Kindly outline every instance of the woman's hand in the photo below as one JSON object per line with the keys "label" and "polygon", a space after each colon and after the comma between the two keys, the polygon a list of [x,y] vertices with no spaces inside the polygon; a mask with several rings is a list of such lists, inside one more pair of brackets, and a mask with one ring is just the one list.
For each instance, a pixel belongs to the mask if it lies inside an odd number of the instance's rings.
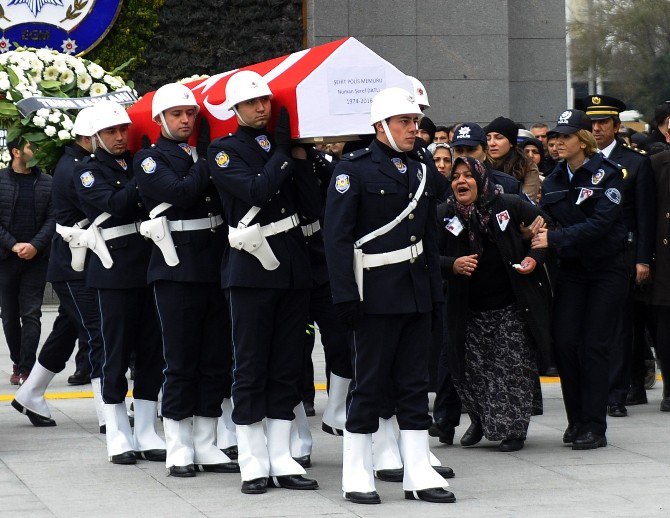
{"label": "woman's hand", "polygon": [[478,263],[477,256],[479,255],[475,254],[474,255],[464,256],[458,258],[454,261],[452,269],[455,274],[463,275],[467,276],[471,276],[476,268]]}
{"label": "woman's hand", "polygon": [[545,228],[540,228],[538,232],[533,238],[531,242],[531,249],[542,249],[548,247],[548,230]]}
{"label": "woman's hand", "polygon": [[518,265],[514,265],[516,271],[520,274],[525,275],[529,274],[533,272],[537,265],[536,260],[530,257],[525,257],[523,261]]}
{"label": "woman's hand", "polygon": [[524,240],[531,240],[538,233],[541,228],[546,228],[545,219],[541,216],[537,216],[530,226],[526,227],[524,223],[521,223],[520,228],[521,233]]}

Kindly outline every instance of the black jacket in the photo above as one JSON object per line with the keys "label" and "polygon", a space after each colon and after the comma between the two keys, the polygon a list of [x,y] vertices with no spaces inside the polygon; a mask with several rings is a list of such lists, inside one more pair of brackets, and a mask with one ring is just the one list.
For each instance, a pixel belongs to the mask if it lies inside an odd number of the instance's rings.
{"label": "black jacket", "polygon": [[657,208],[656,221],[655,250],[655,257],[652,274],[652,305],[670,306],[670,150],[656,154],[651,158],[656,190],[656,204]]}
{"label": "black jacket", "polygon": [[[492,235],[503,259],[518,306],[525,316],[534,343],[539,353],[538,357],[541,369],[547,366],[551,346],[550,329],[550,315],[551,289],[543,267],[546,250],[531,250],[529,241],[523,241],[520,229],[521,222],[530,223],[540,214],[551,225],[549,218],[536,207],[524,201],[517,195],[501,194],[492,203],[493,215],[508,211],[509,221],[503,232],[497,222],[497,218],[491,218],[490,227]],[[453,273],[453,262],[459,257],[472,254],[465,229],[457,237],[447,230],[445,221],[446,203],[438,207],[440,262],[442,274],[447,282],[447,295],[445,307],[445,325],[448,336],[446,340],[449,370],[457,380],[463,375],[465,334],[466,327],[470,314],[468,305],[469,295],[469,277]],[[527,256],[534,258],[538,264],[532,274],[524,275],[518,274],[511,265],[519,263]]]}
{"label": "black jacket", "polygon": [[[30,242],[37,250],[39,255],[47,257],[49,253],[51,240],[55,231],[55,221],[51,199],[52,177],[36,168],[32,169],[36,175],[34,184],[35,206],[35,226],[37,232]],[[4,260],[12,254],[11,249],[18,241],[9,232],[14,214],[14,209],[18,194],[18,186],[10,167],[0,170],[0,260]]]}

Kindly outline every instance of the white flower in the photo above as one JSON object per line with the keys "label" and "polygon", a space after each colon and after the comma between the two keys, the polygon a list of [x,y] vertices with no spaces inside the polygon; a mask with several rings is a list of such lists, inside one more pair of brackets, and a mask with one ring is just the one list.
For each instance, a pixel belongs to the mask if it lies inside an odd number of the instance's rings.
{"label": "white flower", "polygon": [[53,65],[57,68],[59,73],[64,73],[66,69],[67,71],[67,65],[64,59],[63,59],[59,57],[54,61]]}
{"label": "white flower", "polygon": [[59,71],[57,67],[53,66],[48,66],[44,71],[42,75],[42,76],[44,80],[53,81],[58,79]]}
{"label": "white flower", "polygon": [[45,127],[44,132],[48,137],[53,137],[57,132],[55,127],[50,125],[49,125]]}
{"label": "white flower", "polygon": [[7,91],[5,95],[6,95],[6,99],[12,101],[13,99],[13,97],[10,91]]}
{"label": "white flower", "polygon": [[58,132],[58,138],[61,140],[67,140],[71,139],[71,135],[70,131],[64,129],[59,131]]}
{"label": "white flower", "polygon": [[73,123],[72,121],[67,115],[63,114],[63,120],[61,124],[64,129],[67,130],[71,130],[73,127]]}
{"label": "white flower", "polygon": [[61,74],[59,80],[65,85],[70,84],[75,78],[74,72],[68,68],[63,72]]}
{"label": "white flower", "polygon": [[9,80],[7,79],[0,79],[0,90],[8,90],[10,87],[11,86]]}
{"label": "white flower", "polygon": [[105,74],[105,73],[104,69],[97,64],[92,62],[88,66],[88,71],[93,78],[96,79],[101,79]]}
{"label": "white flower", "polygon": [[108,89],[104,84],[100,83],[93,83],[90,88],[90,95],[93,96],[103,95],[107,93]]}
{"label": "white flower", "polygon": [[55,111],[48,117],[48,121],[55,124],[56,123],[60,122],[61,118],[61,116],[60,112],[56,111]]}
{"label": "white flower", "polygon": [[44,66],[43,62],[35,57],[29,60],[31,70],[37,70],[41,72],[44,68]]}
{"label": "white flower", "polygon": [[2,162],[7,163],[11,160],[11,156],[7,150],[5,150],[2,154],[1,158]]}
{"label": "white flower", "polygon": [[41,128],[45,127],[46,123],[46,119],[41,116],[37,115],[33,117],[32,121],[34,125],[40,128]]}
{"label": "white flower", "polygon": [[38,49],[35,54],[42,62],[46,63],[50,63],[54,61],[55,57],[54,52],[50,50],[46,49]]}
{"label": "white flower", "polygon": [[50,112],[49,109],[45,108],[40,108],[42,109],[37,110],[36,115],[38,116],[46,119],[49,115]]}
{"label": "white flower", "polygon": [[86,91],[90,87],[92,83],[92,79],[90,75],[88,73],[84,72],[77,75],[77,87],[81,90]]}

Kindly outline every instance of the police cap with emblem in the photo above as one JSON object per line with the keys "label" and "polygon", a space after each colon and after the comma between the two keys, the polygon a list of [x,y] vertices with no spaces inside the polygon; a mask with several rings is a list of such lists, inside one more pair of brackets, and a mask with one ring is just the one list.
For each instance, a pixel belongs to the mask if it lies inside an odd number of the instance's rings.
{"label": "police cap with emblem", "polygon": [[564,111],[559,117],[555,128],[554,128],[548,133],[555,134],[572,134],[582,129],[590,131],[592,130],[592,121],[583,111],[576,109]]}
{"label": "police cap with emblem", "polygon": [[612,117],[618,117],[620,113],[626,109],[626,105],[620,100],[613,97],[601,95],[590,95],[590,96],[582,98],[576,100],[575,104],[575,108],[584,111],[593,121],[606,119]]}
{"label": "police cap with emblem", "polygon": [[486,135],[481,127],[474,123],[465,122],[465,123],[458,125],[455,129],[451,144],[452,147],[461,146],[476,147],[481,144],[485,146],[487,142]]}

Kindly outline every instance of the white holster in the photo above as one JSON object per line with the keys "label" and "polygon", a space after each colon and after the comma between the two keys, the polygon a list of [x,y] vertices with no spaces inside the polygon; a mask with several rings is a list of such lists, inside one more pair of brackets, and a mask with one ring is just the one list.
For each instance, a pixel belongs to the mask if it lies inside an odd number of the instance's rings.
{"label": "white holster", "polygon": [[69,246],[71,254],[71,266],[74,271],[80,272],[84,270],[87,248],[85,242],[82,244],[82,236],[85,231],[83,227],[89,224],[88,220],[84,219],[71,227],[67,227],[56,223],[56,231]]}
{"label": "white holster", "polygon": [[113,261],[101,232],[98,226],[97,218],[84,232],[81,236],[81,243],[98,256],[104,268],[109,269],[113,266]]}
{"label": "white holster", "polygon": [[179,259],[177,253],[171,234],[168,220],[166,216],[156,218],[144,221],[140,225],[140,234],[150,239],[154,242],[161,252],[167,265],[170,266],[175,266],[179,264]]}
{"label": "white holster", "polygon": [[355,248],[354,251],[354,259],[353,264],[355,280],[358,288],[359,296],[361,301],[363,301],[363,280],[364,274],[363,255],[364,255],[361,249]]}
{"label": "white holster", "polygon": [[248,252],[261,262],[263,268],[270,271],[277,269],[280,264],[273,252],[266,238],[262,233],[260,224],[256,224],[245,228],[239,228],[229,227],[229,232],[228,237],[231,247]]}

